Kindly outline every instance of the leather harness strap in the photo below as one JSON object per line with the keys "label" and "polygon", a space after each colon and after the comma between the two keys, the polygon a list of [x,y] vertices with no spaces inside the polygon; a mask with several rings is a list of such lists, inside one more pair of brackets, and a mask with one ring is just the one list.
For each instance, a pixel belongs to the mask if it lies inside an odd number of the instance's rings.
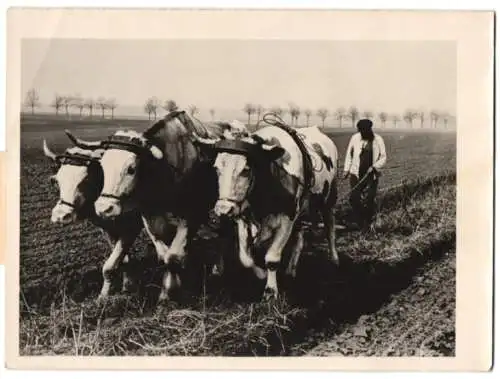
{"label": "leather harness strap", "polygon": [[304,190],[300,199],[301,204],[310,190],[313,184],[313,163],[306,146],[303,140],[297,130],[293,128],[282,122],[274,122],[273,125],[280,128],[288,133],[292,138],[297,145],[302,154],[303,165],[304,171]]}

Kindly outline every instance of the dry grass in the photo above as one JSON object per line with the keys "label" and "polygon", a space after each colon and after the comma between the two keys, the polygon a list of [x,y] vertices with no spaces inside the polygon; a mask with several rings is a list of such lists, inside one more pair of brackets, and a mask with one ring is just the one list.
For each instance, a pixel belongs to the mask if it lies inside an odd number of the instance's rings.
{"label": "dry grass", "polygon": [[339,251],[343,252],[340,269],[336,269],[325,264],[320,255],[327,245],[316,232],[310,232],[308,239],[314,243],[307,246],[295,281],[283,281],[285,296],[278,303],[271,305],[253,301],[233,301],[222,289],[203,287],[203,293],[188,305],[178,306],[172,304],[152,308],[141,296],[115,296],[105,303],[97,303],[91,300],[76,302],[64,293],[60,296],[62,303],[54,302],[50,309],[38,311],[25,302],[22,308],[20,340],[20,352],[24,355],[55,354],[86,355],[285,355],[290,353],[290,348],[301,344],[305,346],[313,335],[315,340],[332,336],[340,324],[355,320],[362,314],[373,312],[382,306],[392,294],[407,286],[416,269],[432,257],[441,255],[455,244],[455,174],[448,174],[431,178],[417,179],[384,192],[380,200],[381,205],[375,231],[365,234],[354,232],[339,236]]}

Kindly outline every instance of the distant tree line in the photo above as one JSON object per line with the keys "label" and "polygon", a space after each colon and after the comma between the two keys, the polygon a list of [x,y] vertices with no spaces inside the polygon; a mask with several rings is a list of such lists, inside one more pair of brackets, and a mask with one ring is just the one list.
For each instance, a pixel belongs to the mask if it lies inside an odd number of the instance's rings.
{"label": "distant tree line", "polygon": [[448,112],[435,110],[432,110],[427,113],[421,110],[408,109],[401,114],[382,111],[376,113],[368,110],[362,111],[354,105],[348,108],[340,107],[332,111],[325,107],[314,110],[307,108],[302,109],[294,103],[289,103],[287,107],[273,106],[275,107],[265,108],[260,105],[256,105],[251,103],[244,104],[243,111],[247,117],[247,123],[251,124],[252,116],[257,115],[257,121],[261,119],[261,115],[266,112],[272,112],[285,119],[289,122],[291,126],[299,126],[299,117],[302,116],[302,125],[309,126],[312,115],[316,115],[321,121],[322,127],[325,127],[326,120],[332,119],[337,123],[340,128],[347,127],[355,127],[357,121],[363,118],[369,119],[376,123],[380,122],[380,127],[385,128],[389,125],[396,128],[405,126],[409,128],[422,128],[426,127],[435,128],[442,127],[447,128],[450,120],[452,116]]}
{"label": "distant tree line", "polygon": [[[175,100],[170,99],[162,102],[160,99],[155,96],[148,98],[145,103],[143,108],[145,113],[148,114],[148,118],[156,120],[157,117],[160,110],[163,109],[168,112],[180,109]],[[195,105],[188,105],[187,108],[188,112],[192,117],[199,113],[199,108]],[[208,110],[213,120],[215,116],[215,110],[216,109],[212,108]]]}
{"label": "distant tree line", "polygon": [[[53,100],[49,105],[54,109],[56,116],[63,112],[68,118],[70,113],[70,109],[77,109],[81,119],[86,113],[86,116],[92,118],[100,114],[100,118],[105,118],[107,111],[113,120],[115,111],[118,106],[116,99],[112,98],[99,97],[95,99],[88,97],[86,98],[79,95],[67,95],[55,94]],[[40,101],[39,94],[36,89],[31,89],[27,92],[24,105],[30,109],[32,114],[35,114],[35,110],[42,105]]]}
{"label": "distant tree line", "polygon": [[[246,103],[242,109],[246,116],[247,125],[258,122],[266,112],[272,112],[283,118],[292,126],[299,126],[299,120],[304,121],[301,125],[306,126],[310,126],[310,120],[313,115],[317,116],[321,121],[322,127],[324,127],[327,120],[333,118],[340,128],[352,126],[354,127],[359,119],[364,118],[370,119],[376,123],[380,122],[380,127],[385,129],[388,125],[394,128],[406,127],[411,128],[422,128],[427,127],[434,128],[438,128],[440,121],[443,128],[448,128],[448,124],[451,117],[450,113],[433,110],[428,113],[421,111],[409,109],[401,114],[382,111],[375,113],[369,110],[361,111],[355,106],[347,107],[349,108],[340,107],[333,111],[323,107],[314,111],[308,108],[301,109],[297,104],[290,102],[287,107],[275,106],[266,108],[258,104]],[[170,99],[163,102],[154,96],[147,99],[144,106],[144,110],[150,120],[158,117],[159,110],[163,109],[169,112],[179,108],[176,102]],[[189,105],[187,109],[190,115],[194,116],[200,112],[199,108],[194,105]],[[214,120],[216,112],[215,107],[208,110],[212,120]],[[429,121],[426,126],[424,126],[427,119]]]}
{"label": "distant tree line", "polygon": [[[246,103],[242,109],[246,117],[247,124],[257,123],[267,111],[277,114],[292,126],[309,126],[313,115],[321,120],[321,126],[325,127],[328,121],[329,126],[336,125],[341,128],[346,127],[354,127],[359,119],[368,118],[382,128],[390,127],[395,128],[405,127],[410,128],[448,128],[452,115],[445,111],[433,110],[426,112],[422,110],[408,109],[402,113],[389,113],[384,111],[374,112],[367,110],[362,111],[354,105],[347,108],[339,107],[332,111],[326,107],[322,107],[315,110],[307,108],[302,108],[290,101],[286,107],[277,106],[267,107],[252,103]],[[115,99],[100,97],[96,99],[83,97],[79,95],[65,95],[55,94],[53,101],[50,105],[58,116],[63,111],[68,118],[71,108],[77,109],[80,117],[93,117],[98,114],[104,119],[108,112],[113,120],[115,111],[118,106]],[[156,119],[162,109],[169,112],[180,108],[175,100],[170,99],[163,101],[155,96],[148,98],[144,104],[143,110],[148,116],[149,120]],[[24,105],[30,109],[32,114],[41,106],[38,90],[30,89],[26,95]],[[192,104],[186,107],[190,116],[195,116],[201,111],[196,105]],[[208,111],[213,121],[216,115],[216,109],[211,107]]]}

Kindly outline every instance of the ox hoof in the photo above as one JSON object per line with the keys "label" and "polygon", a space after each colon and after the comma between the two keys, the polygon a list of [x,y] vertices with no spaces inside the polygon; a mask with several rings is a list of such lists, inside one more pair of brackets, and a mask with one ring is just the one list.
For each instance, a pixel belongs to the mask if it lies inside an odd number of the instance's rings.
{"label": "ox hoof", "polygon": [[277,290],[269,287],[266,287],[264,291],[263,298],[264,301],[267,302],[272,302],[277,300],[278,298],[278,294]]}
{"label": "ox hoof", "polygon": [[106,292],[106,294],[101,293],[101,295],[100,293],[96,300],[97,303],[100,304],[104,303],[108,300],[109,296]]}
{"label": "ox hoof", "polygon": [[218,265],[214,265],[212,268],[212,275],[217,276],[222,276],[223,274],[223,270],[222,266]]}
{"label": "ox hoof", "polygon": [[335,254],[330,257],[330,261],[336,266],[338,267],[340,265],[340,261],[338,255],[339,254]]}
{"label": "ox hoof", "polygon": [[133,282],[129,279],[125,279],[123,282],[122,287],[122,292],[128,294],[134,292],[135,287]]}
{"label": "ox hoof", "polygon": [[167,303],[170,299],[170,297],[167,290],[163,288],[159,295],[157,302],[158,304],[162,304]]}
{"label": "ox hoof", "polygon": [[161,305],[162,304],[166,304],[172,302],[178,303],[182,303],[183,299],[183,293],[180,288],[174,288],[170,289],[162,289],[158,298],[158,299],[157,303]]}

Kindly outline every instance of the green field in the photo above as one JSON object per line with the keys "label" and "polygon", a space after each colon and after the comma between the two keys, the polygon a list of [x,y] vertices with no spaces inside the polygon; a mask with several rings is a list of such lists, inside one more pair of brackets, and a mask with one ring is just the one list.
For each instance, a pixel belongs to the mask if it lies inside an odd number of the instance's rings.
{"label": "green field", "polygon": [[[304,256],[297,280],[286,285],[286,299],[271,311],[266,305],[229,295],[228,284],[206,279],[205,296],[194,296],[187,304],[153,307],[147,287],[156,280],[156,269],[144,258],[146,248],[152,248],[143,234],[133,248],[142,287],[137,294],[113,296],[106,305],[94,302],[101,285],[101,266],[109,252],[99,230],[86,222],[61,228],[50,223],[50,212],[58,197],[57,189],[50,185],[51,163],[43,156],[42,142],[45,137],[53,151],[62,152],[70,143],[62,130],[69,129],[76,135],[88,139],[101,139],[121,127],[142,130],[149,125],[148,120],[85,121],[23,116],[21,124],[21,295],[20,354],[95,354],[118,355],[170,354],[181,355],[291,355],[314,354],[383,355],[454,354],[454,280],[456,135],[451,132],[423,131],[380,131],[386,142],[388,162],[380,181],[379,210],[375,232],[364,234],[353,232],[339,234],[338,249],[342,256],[339,270],[324,266],[315,252],[326,248],[326,242],[317,230],[308,230]],[[352,129],[327,130],[340,152],[342,161]],[[430,330],[423,327],[405,336],[405,330],[416,325],[436,325],[435,338],[423,338]],[[346,212],[347,183],[341,182],[339,213]],[[447,281],[447,288],[437,288],[434,281],[443,276]],[[358,329],[367,323],[367,316],[370,321],[370,330],[357,337]],[[432,311],[435,302],[444,302],[443,311]],[[412,291],[418,277],[424,277],[421,287]],[[429,312],[415,312],[414,304],[420,304]],[[230,282],[232,287],[244,286],[239,282]],[[350,335],[356,335],[356,343],[351,342]]]}

